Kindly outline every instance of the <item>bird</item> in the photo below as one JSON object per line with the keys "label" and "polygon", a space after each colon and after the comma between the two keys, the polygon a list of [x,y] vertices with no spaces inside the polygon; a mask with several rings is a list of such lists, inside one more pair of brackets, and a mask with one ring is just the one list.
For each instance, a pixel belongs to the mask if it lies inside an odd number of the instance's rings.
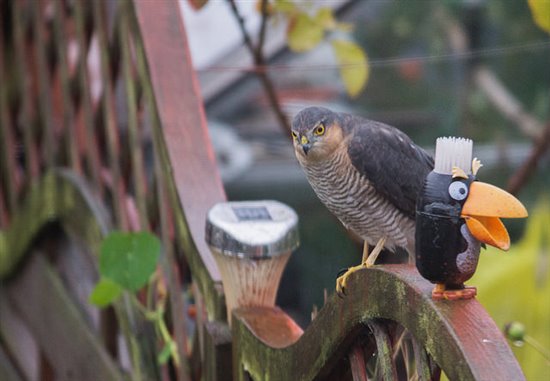
{"label": "bird", "polygon": [[477,181],[477,174],[482,165],[477,158],[472,159],[472,140],[463,138],[443,137],[436,140],[435,167],[427,176],[417,201],[415,238],[416,250],[416,266],[420,274],[435,285],[432,291],[432,300],[453,300],[473,298],[477,293],[477,288],[463,284],[475,274],[481,249],[487,244],[506,251],[510,246],[510,239],[507,231],[500,218],[520,218],[527,217],[527,211],[521,202],[504,190],[489,184]]}
{"label": "bird", "polygon": [[[291,131],[295,154],[312,188],[320,200],[341,223],[364,241],[362,263],[349,269],[336,280],[336,291],[339,296],[345,295],[349,276],[359,269],[373,266],[381,250],[385,248],[393,252],[400,248],[405,249],[414,260],[415,240],[415,213],[416,201],[425,177],[433,168],[433,158],[401,131],[389,125],[354,115],[332,111],[323,107],[309,107],[300,111],[292,120]],[[369,245],[375,247],[369,255]]]}

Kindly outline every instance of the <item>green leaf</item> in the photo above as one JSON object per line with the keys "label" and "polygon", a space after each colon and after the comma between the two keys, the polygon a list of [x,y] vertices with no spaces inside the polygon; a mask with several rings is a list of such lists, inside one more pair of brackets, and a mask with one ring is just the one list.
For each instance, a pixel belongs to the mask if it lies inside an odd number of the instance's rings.
{"label": "green leaf", "polygon": [[355,98],[362,90],[368,81],[369,70],[367,57],[363,50],[356,44],[354,42],[341,40],[333,40],[332,43],[335,55],[340,66],[340,74],[348,95]]}
{"label": "green leaf", "polygon": [[542,29],[549,33],[550,33],[550,0],[527,0],[532,13],[535,23]]}
{"label": "green leaf", "polygon": [[120,286],[116,283],[106,278],[101,278],[92,291],[89,297],[89,301],[90,303],[102,308],[108,306],[120,296],[122,290]]}
{"label": "green leaf", "polygon": [[160,242],[157,237],[147,232],[133,233],[113,232],[102,242],[99,265],[101,275],[112,280],[124,288],[132,291],[136,291],[145,285],[154,271],[155,270],[161,247]]}
{"label": "green leaf", "polygon": [[164,346],[161,352],[158,354],[157,359],[158,363],[161,365],[165,364],[170,358],[170,357],[173,352],[175,347],[175,343],[172,341],[168,341]]}
{"label": "green leaf", "polygon": [[304,52],[310,50],[319,44],[323,38],[324,33],[323,27],[318,24],[308,15],[304,13],[299,13],[291,20],[288,32],[288,44],[290,49],[295,52]]}

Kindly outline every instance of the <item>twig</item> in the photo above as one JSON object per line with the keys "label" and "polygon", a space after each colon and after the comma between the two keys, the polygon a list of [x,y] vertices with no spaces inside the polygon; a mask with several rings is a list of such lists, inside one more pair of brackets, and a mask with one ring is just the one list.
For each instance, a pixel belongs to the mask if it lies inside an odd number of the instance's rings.
{"label": "twig", "polygon": [[538,163],[547,150],[550,148],[550,123],[548,123],[541,136],[536,140],[533,148],[527,160],[523,164],[511,177],[508,183],[507,190],[512,194],[517,194],[521,188],[525,185],[535,170]]}
{"label": "twig", "polygon": [[264,64],[263,59],[263,48],[265,40],[266,31],[268,15],[268,11],[267,8],[268,4],[268,0],[262,0],[261,5],[261,22],[258,43],[256,49],[256,60],[263,62],[260,64]]}
{"label": "twig", "polygon": [[[517,126],[522,133],[534,140],[536,140],[541,137],[544,125],[534,117],[525,111],[522,105],[491,70],[483,65],[479,65],[473,69],[472,77],[475,84],[488,98],[498,111]],[[463,54],[470,52],[470,48],[467,34],[463,25],[446,11],[443,6],[437,7],[436,17],[443,29],[445,29],[450,46],[454,53]]]}
{"label": "twig", "polygon": [[495,74],[486,67],[481,65],[475,69],[473,75],[474,81],[478,87],[488,98],[495,107],[508,119],[515,123],[522,132],[527,136],[535,140],[541,137],[544,127],[542,123],[525,111],[521,104],[505,87]]}
{"label": "twig", "polygon": [[[245,26],[245,22],[236,5],[235,0],[227,0],[234,15],[238,23],[245,44],[253,57],[254,63],[256,67],[265,67],[264,65],[265,59],[263,55],[263,46],[265,39],[267,19],[268,18],[267,5],[267,0],[262,0],[261,8],[262,18],[258,45],[255,47],[249,34]],[[273,110],[281,126],[285,131],[289,139],[291,129],[290,124],[282,108],[276,93],[273,83],[268,75],[266,69],[255,72],[257,75],[264,89],[271,107]]]}

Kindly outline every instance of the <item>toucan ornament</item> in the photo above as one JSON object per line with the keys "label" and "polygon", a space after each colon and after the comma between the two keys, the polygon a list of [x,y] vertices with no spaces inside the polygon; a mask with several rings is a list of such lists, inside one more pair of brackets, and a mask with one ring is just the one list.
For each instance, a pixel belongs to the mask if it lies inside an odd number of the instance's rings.
{"label": "toucan ornament", "polygon": [[478,159],[472,159],[472,140],[451,137],[437,139],[434,168],[427,176],[417,201],[416,216],[416,266],[422,276],[435,284],[431,297],[436,300],[447,299],[451,300],[473,298],[476,294],[476,287],[466,287],[463,283],[472,277],[477,267],[481,247],[487,244],[506,251],[510,246],[510,239],[507,231],[500,218],[520,218],[527,217],[527,211],[520,201],[507,192],[497,187],[476,180],[476,173],[482,165]]}

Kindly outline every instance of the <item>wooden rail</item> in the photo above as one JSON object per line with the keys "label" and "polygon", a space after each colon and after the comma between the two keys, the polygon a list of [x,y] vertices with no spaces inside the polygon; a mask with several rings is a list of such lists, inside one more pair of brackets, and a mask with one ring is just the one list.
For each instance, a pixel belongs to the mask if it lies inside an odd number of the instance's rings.
{"label": "wooden rail", "polygon": [[[286,380],[338,379],[439,379],[440,367],[452,380],[524,379],[520,369],[500,332],[477,302],[434,303],[429,297],[429,285],[410,267],[392,266],[359,272],[352,277],[352,291],[344,300],[332,297],[304,333],[282,309],[250,308],[235,311],[232,330],[228,327],[220,275],[204,239],[204,223],[207,209],[226,198],[208,135],[205,116],[177,1],[0,0],[0,315],[34,336],[37,366],[42,376],[77,374],[79,379],[94,379],[93,369],[101,370],[101,379],[173,379],[184,380],[263,379]],[[98,279],[94,266],[82,270],[83,277],[76,280],[61,264],[72,259],[65,249],[51,257],[35,244],[52,223],[80,243],[81,250],[96,253],[99,242],[111,230],[148,230],[157,234],[163,241],[163,270],[170,294],[171,332],[177,341],[181,366],[160,366],[150,359],[159,349],[146,324],[124,298],[114,309],[100,313],[74,294],[83,279]],[[17,338],[0,323],[0,377],[28,379],[29,359],[18,355]],[[50,346],[58,335],[72,336],[59,348],[66,356],[53,355]],[[142,358],[127,360],[128,348],[136,348]],[[195,302],[196,318],[186,313],[191,302]],[[46,287],[56,291],[49,295],[38,292]],[[125,337],[127,344],[119,346],[118,335]],[[41,312],[49,319],[35,319]],[[91,356],[95,362],[81,362]]]}

